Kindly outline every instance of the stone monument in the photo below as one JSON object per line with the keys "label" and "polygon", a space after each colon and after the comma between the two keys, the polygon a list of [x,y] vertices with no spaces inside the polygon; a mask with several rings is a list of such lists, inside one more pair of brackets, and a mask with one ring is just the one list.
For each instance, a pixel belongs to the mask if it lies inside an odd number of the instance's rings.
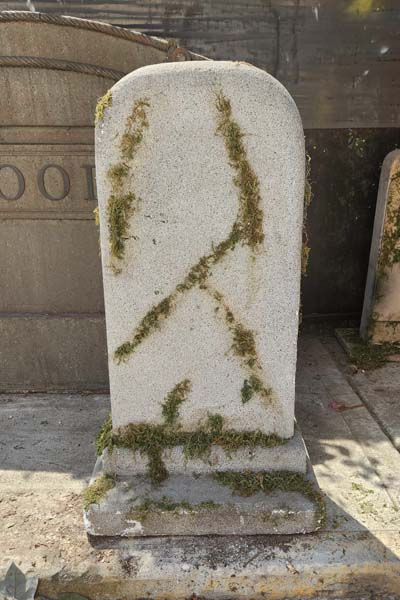
{"label": "stone monument", "polygon": [[288,533],[315,531],[322,521],[323,504],[308,467],[306,450],[294,420],[295,381],[305,164],[303,131],[300,116],[290,94],[272,77],[251,65],[235,62],[201,62],[154,65],[135,71],[116,84],[99,104],[96,132],[96,157],[112,410],[112,419],[101,430],[96,444],[101,455],[85,497],[85,520],[89,534],[119,536]]}
{"label": "stone monument", "polygon": [[364,301],[360,332],[362,338],[376,344],[388,342],[393,343],[400,343],[400,150],[395,150],[386,156],[382,166],[371,246],[367,280]]}

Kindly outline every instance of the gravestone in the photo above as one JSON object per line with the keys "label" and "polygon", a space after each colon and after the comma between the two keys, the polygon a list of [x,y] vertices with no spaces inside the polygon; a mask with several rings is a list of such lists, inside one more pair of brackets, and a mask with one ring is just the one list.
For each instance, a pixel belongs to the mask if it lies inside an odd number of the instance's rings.
{"label": "gravestone", "polygon": [[96,155],[112,410],[112,422],[106,423],[98,439],[98,451],[103,452],[85,496],[87,530],[94,535],[150,535],[291,533],[315,530],[321,522],[323,507],[309,472],[304,444],[294,425],[295,380],[305,163],[303,130],[298,110],[286,90],[270,75],[245,63],[205,62],[144,67],[119,82],[101,104],[102,117],[96,129]]}
{"label": "gravestone", "polygon": [[360,331],[362,338],[376,344],[388,342],[393,343],[400,343],[400,150],[395,150],[387,155],[383,163],[380,179],[368,271]]}

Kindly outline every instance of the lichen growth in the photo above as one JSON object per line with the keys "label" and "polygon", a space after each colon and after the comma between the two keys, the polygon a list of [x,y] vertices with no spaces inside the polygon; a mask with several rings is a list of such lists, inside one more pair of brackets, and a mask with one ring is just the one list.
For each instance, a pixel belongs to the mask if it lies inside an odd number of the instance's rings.
{"label": "lichen growth", "polygon": [[315,504],[317,511],[317,521],[321,527],[326,518],[326,509],[322,496],[315,488],[312,482],[302,474],[288,471],[262,472],[251,471],[239,472],[221,471],[213,474],[216,481],[222,485],[229,487],[233,493],[242,496],[250,496],[259,492],[270,493],[277,491],[298,492],[310,500]]}
{"label": "lichen growth", "polygon": [[125,125],[125,130],[121,137],[119,144],[119,161],[111,166],[107,174],[111,187],[111,192],[107,204],[107,216],[111,261],[110,266],[115,275],[122,271],[121,263],[125,255],[126,241],[129,237],[130,225],[130,220],[138,206],[139,199],[132,190],[133,173],[132,168],[132,162],[139,146],[143,139],[144,131],[149,125],[146,109],[150,107],[148,99],[139,99],[135,103],[130,114],[127,118]]}
{"label": "lichen growth", "polygon": [[134,505],[128,513],[126,518],[136,520],[143,522],[146,520],[150,513],[159,513],[170,512],[178,515],[184,513],[195,513],[202,510],[217,509],[220,505],[210,500],[194,504],[184,501],[178,502],[174,502],[164,495],[163,498],[158,501],[147,499],[139,504]]}
{"label": "lichen growth", "polygon": [[110,107],[111,107],[112,103],[112,93],[109,89],[98,101],[96,106],[95,113],[95,124],[102,122],[104,118],[105,110]]}
{"label": "lichen growth", "polygon": [[107,474],[103,474],[92,482],[86,489],[83,494],[83,499],[84,509],[86,510],[93,504],[99,504],[109,490],[115,487],[115,480],[112,476]]}
{"label": "lichen growth", "polygon": [[167,425],[173,425],[177,420],[179,416],[179,408],[186,399],[191,389],[191,384],[190,380],[186,379],[179,383],[168,393],[164,402],[162,405],[162,414]]}
{"label": "lichen growth", "polygon": [[147,456],[149,477],[154,484],[160,483],[169,476],[163,460],[163,451],[179,446],[183,448],[183,452],[187,459],[201,458],[205,460],[209,457],[211,446],[216,445],[221,447],[228,455],[233,452],[245,447],[254,448],[259,447],[266,448],[278,446],[288,441],[274,434],[266,434],[259,430],[251,431],[239,431],[232,429],[225,429],[223,418],[220,414],[212,414],[194,430],[186,431],[177,426],[171,427],[167,420],[169,415],[164,416],[165,422],[160,424],[133,423],[112,432],[110,420],[105,423],[97,439],[97,450],[99,454],[105,449],[111,450],[116,447],[129,449],[134,452]]}

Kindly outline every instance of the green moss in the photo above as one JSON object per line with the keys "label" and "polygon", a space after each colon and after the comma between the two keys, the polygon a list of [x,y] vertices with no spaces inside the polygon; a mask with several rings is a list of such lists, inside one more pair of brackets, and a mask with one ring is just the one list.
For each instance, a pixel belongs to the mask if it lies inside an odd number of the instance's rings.
{"label": "green moss", "polygon": [[161,322],[167,318],[171,311],[176,294],[171,294],[156,305],[152,307],[139,324],[135,331],[132,341],[128,341],[119,346],[115,352],[114,356],[118,363],[127,359],[136,349],[147,336],[160,328]]}
{"label": "green moss", "polygon": [[246,378],[243,383],[243,385],[241,389],[241,396],[243,404],[247,403],[252,397],[254,393],[253,387],[252,387],[250,383]]}
{"label": "green moss", "polygon": [[148,128],[149,124],[146,109],[150,107],[150,102],[146,99],[139,99],[134,105],[133,109],[126,122],[126,130],[122,136],[120,144],[121,156],[126,160],[132,160],[138,147],[143,139],[144,129]]}
{"label": "green moss", "polygon": [[162,406],[162,414],[167,425],[173,425],[177,421],[179,414],[179,408],[183,402],[187,399],[187,396],[191,390],[191,384],[190,380],[186,379],[174,386],[171,392],[168,393],[166,398]]}
{"label": "green moss", "polygon": [[[148,126],[148,120],[146,110],[150,105],[147,99],[141,99],[135,102],[131,113],[126,120],[125,129],[119,144],[120,158],[119,162],[111,166],[107,174],[111,187],[111,193],[108,200],[107,209],[107,218],[109,235],[110,251],[112,261],[111,267],[115,274],[122,272],[120,262],[124,258],[126,242],[129,236],[130,220],[138,204],[138,199],[132,190],[132,161],[139,146],[143,139],[144,131]],[[129,187],[129,191],[125,188]]]}
{"label": "green moss", "polygon": [[112,94],[111,90],[108,90],[105,95],[104,95],[98,100],[95,111],[95,124],[100,123],[104,118],[105,110],[112,105]]}
{"label": "green moss", "polygon": [[112,429],[113,431],[112,422],[112,418],[111,413],[107,418],[96,437],[95,444],[97,454],[99,457],[105,448],[109,447],[112,442]]}
{"label": "green moss", "polygon": [[153,425],[145,423],[131,424],[112,432],[109,423],[103,427],[102,432],[98,437],[97,451],[101,453],[107,447],[110,451],[115,447],[123,447],[147,456],[149,477],[153,483],[159,483],[166,479],[168,475],[162,456],[163,450],[181,446],[185,455],[189,459],[199,458],[207,459],[212,445],[219,445],[228,454],[244,447],[254,448],[259,447],[273,447],[284,444],[288,441],[273,434],[265,434],[259,430],[253,431],[240,431],[223,428],[223,419],[221,415],[215,414],[210,416],[194,431],[185,431],[179,428],[171,428],[168,423]]}
{"label": "green moss", "polygon": [[256,348],[254,335],[252,331],[245,328],[242,324],[237,322],[233,323],[233,315],[231,311],[227,311],[227,319],[230,324],[232,324],[233,340],[233,349],[235,353],[239,356],[243,358],[250,357],[257,357]]}
{"label": "green moss", "polygon": [[220,506],[212,501],[204,501],[199,503],[193,504],[184,501],[178,502],[174,502],[164,495],[160,501],[147,500],[141,503],[132,507],[128,514],[128,518],[144,522],[148,516],[150,512],[155,513],[171,512],[178,515],[182,513],[195,513],[202,510],[216,509]]}
{"label": "green moss", "polygon": [[357,491],[365,495],[374,493],[374,491],[366,488],[361,484],[359,483],[355,483],[353,482],[351,488],[352,486],[352,490]]}
{"label": "green moss", "polygon": [[116,192],[121,190],[124,184],[126,178],[129,173],[129,168],[127,164],[121,162],[114,165],[109,169],[107,174],[108,178],[111,183],[113,190]]}
{"label": "green moss", "polygon": [[390,181],[385,216],[385,220],[382,235],[380,251],[377,272],[378,283],[387,276],[387,270],[400,262],[400,172],[396,172],[391,177]]}
{"label": "green moss", "polygon": [[217,134],[221,135],[224,141],[230,163],[235,171],[234,183],[239,192],[239,211],[236,223],[238,237],[253,250],[264,241],[263,222],[263,212],[260,206],[261,202],[259,181],[251,165],[248,160],[246,150],[243,142],[244,134],[233,117],[231,103],[221,90],[216,97],[216,106],[218,114]]}
{"label": "green moss", "polygon": [[113,477],[109,475],[104,474],[99,477],[91,484],[86,489],[83,494],[84,509],[87,510],[91,504],[99,504],[109,490],[115,487],[115,481]]}
{"label": "green moss", "polygon": [[400,352],[400,345],[389,343],[385,343],[378,345],[373,345],[369,342],[363,341],[356,332],[351,330],[347,332],[342,331],[342,335],[346,335],[346,339],[349,350],[349,358],[351,363],[364,370],[372,370],[383,366],[387,361],[387,357]]}
{"label": "green moss", "polygon": [[232,350],[241,360],[242,366],[248,373],[248,377],[242,387],[241,392],[241,398],[243,403],[249,401],[254,394],[258,394],[265,400],[272,402],[272,390],[266,386],[263,380],[263,371],[258,357],[254,332],[247,328],[241,323],[237,319],[221,293],[215,290],[211,290],[209,286],[204,286],[208,292],[218,303],[218,305],[224,309],[227,326],[232,336]]}
{"label": "green moss", "polygon": [[214,477],[219,484],[227,486],[231,489],[233,494],[244,496],[250,496],[261,491],[268,494],[277,491],[298,492],[315,503],[317,510],[317,520],[321,524],[325,521],[326,515],[325,505],[321,494],[317,492],[312,482],[299,473],[295,473],[288,471],[262,472],[247,472],[218,472],[214,473]]}
{"label": "green moss", "polygon": [[[109,234],[110,251],[113,258],[121,260],[124,256],[126,239],[128,238],[129,224],[129,218],[134,211],[133,207],[136,199],[133,193],[129,192],[130,193],[117,195],[111,194],[108,200],[107,209],[107,215]],[[120,270],[117,266],[116,271]]]}
{"label": "green moss", "polygon": [[[248,160],[243,140],[244,135],[240,130],[239,126],[233,118],[231,103],[220,91],[216,96],[216,106],[218,118],[216,133],[222,136],[224,141],[230,163],[235,172],[234,182],[239,192],[239,206],[237,216],[228,237],[217,245],[209,254],[201,257],[197,263],[190,268],[186,276],[176,287],[172,294],[163,300],[168,306],[168,311],[159,316],[154,314],[160,305],[152,308],[135,330],[132,341],[125,342],[118,347],[115,353],[117,361],[128,358],[145,338],[159,328],[160,321],[170,314],[174,301],[182,294],[197,286],[205,290],[207,280],[210,276],[212,267],[221,261],[229,250],[233,250],[239,242],[250,247],[253,251],[264,242],[263,223],[263,213],[260,207],[261,201],[259,181]],[[148,101],[143,101],[140,110],[136,110],[134,121],[139,119],[141,130],[147,125],[145,107],[149,106]],[[136,148],[136,140],[142,140],[139,136],[132,145]],[[127,152],[124,158],[129,158],[131,154]]]}

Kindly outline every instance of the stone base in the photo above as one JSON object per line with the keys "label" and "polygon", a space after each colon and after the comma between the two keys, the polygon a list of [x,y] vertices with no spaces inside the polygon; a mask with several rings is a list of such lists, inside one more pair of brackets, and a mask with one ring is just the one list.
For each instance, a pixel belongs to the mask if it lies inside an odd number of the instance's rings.
{"label": "stone base", "polygon": [[[300,491],[279,490],[268,492],[259,491],[250,496],[236,495],[228,485],[219,483],[212,474],[170,475],[166,481],[157,486],[153,485],[146,476],[139,475],[133,479],[116,479],[115,486],[106,493],[97,504],[91,504],[85,512],[85,523],[88,534],[95,536],[141,537],[146,536],[225,535],[282,534],[307,533],[314,531],[321,526],[323,519],[323,510],[316,482],[309,464],[306,476],[296,472],[294,477],[311,483],[315,496],[305,495]],[[105,474],[103,468],[103,459],[99,457],[95,470],[93,481]],[[293,473],[278,471],[289,481]]]}

